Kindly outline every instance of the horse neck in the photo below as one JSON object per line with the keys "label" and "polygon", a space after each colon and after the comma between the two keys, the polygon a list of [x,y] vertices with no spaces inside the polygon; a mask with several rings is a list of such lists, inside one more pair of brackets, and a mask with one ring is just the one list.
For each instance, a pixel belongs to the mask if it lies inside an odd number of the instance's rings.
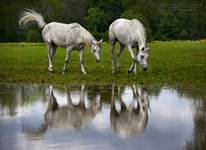
{"label": "horse neck", "polygon": [[146,47],[146,36],[145,32],[143,28],[141,30],[141,27],[138,33],[139,33],[138,37],[139,35],[138,42],[139,46],[139,50],[140,50],[144,47]]}
{"label": "horse neck", "polygon": [[146,47],[146,41],[145,40],[141,40],[139,43],[139,50],[142,50],[142,48]]}
{"label": "horse neck", "polygon": [[92,45],[92,41],[95,41],[96,43],[96,39],[90,34],[90,38],[88,40],[89,45],[88,45],[91,49]]}
{"label": "horse neck", "polygon": [[85,42],[87,46],[91,48],[92,45],[91,41],[93,41],[91,40],[96,41],[92,34],[85,29],[84,30],[84,42]]}

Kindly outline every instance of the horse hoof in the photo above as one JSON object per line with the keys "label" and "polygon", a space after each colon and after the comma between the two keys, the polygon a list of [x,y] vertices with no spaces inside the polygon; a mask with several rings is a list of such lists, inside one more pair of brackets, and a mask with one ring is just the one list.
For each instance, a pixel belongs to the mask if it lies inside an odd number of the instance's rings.
{"label": "horse hoof", "polygon": [[118,67],[116,71],[116,72],[120,72],[120,67]]}
{"label": "horse hoof", "polygon": [[63,74],[67,73],[69,71],[67,70],[63,70]]}
{"label": "horse hoof", "polygon": [[128,72],[129,74],[133,72],[129,69]]}

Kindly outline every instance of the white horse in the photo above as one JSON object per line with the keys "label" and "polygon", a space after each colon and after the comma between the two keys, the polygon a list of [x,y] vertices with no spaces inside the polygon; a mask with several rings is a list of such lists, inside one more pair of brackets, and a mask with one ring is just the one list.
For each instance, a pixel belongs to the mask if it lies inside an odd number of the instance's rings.
{"label": "white horse", "polygon": [[38,26],[41,28],[43,28],[42,33],[43,40],[44,40],[48,48],[48,59],[49,65],[48,69],[49,71],[53,71],[52,64],[52,59],[55,53],[57,47],[62,47],[66,48],[66,54],[65,63],[63,69],[64,72],[67,71],[67,66],[70,54],[72,50],[77,49],[79,53],[81,67],[81,71],[85,74],[86,74],[83,61],[83,51],[85,46],[89,46],[91,49],[92,54],[95,56],[97,64],[99,61],[100,63],[100,50],[101,48],[100,43],[103,41],[96,41],[94,37],[92,36],[90,32],[89,32],[79,24],[77,23],[65,24],[63,23],[53,22],[46,24],[46,23],[41,15],[36,12],[32,10],[28,9],[28,10],[23,12],[19,21],[19,26],[23,27],[29,22],[33,21],[37,22]]}
{"label": "white horse", "polygon": [[[132,64],[129,70],[128,71],[130,74],[133,70],[135,74],[136,72],[136,61],[138,60],[144,71],[145,70],[146,72],[147,68],[147,62],[148,52],[149,48],[146,47],[146,35],[144,27],[140,21],[136,19],[131,20],[123,19],[117,19],[110,25],[109,30],[109,41],[111,49],[112,57],[112,72],[115,73],[114,56],[114,48],[117,41],[120,43],[120,47],[117,51],[117,65],[118,71],[120,68],[120,56],[125,46],[127,46],[133,61],[132,60]],[[135,56],[133,53],[132,47],[137,49],[136,54]]]}

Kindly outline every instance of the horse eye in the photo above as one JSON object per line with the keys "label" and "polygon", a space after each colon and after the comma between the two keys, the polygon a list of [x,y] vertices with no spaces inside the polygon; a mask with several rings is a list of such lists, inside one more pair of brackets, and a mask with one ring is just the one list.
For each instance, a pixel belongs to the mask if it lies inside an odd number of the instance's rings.
{"label": "horse eye", "polygon": [[144,55],[141,55],[141,59],[144,59]]}
{"label": "horse eye", "polygon": [[94,54],[96,51],[97,50],[93,50]]}

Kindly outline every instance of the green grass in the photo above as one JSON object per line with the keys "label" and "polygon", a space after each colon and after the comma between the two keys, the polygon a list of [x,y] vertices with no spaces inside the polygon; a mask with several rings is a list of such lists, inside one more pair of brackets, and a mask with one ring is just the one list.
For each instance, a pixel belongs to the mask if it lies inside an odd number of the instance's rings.
{"label": "green grass", "polygon": [[86,76],[80,72],[79,56],[76,50],[72,52],[69,62],[69,71],[65,74],[62,73],[62,69],[64,64],[65,54],[65,49],[58,48],[53,60],[53,66],[54,72],[52,73],[48,72],[47,53],[46,47],[41,43],[0,43],[0,82],[35,82],[39,83],[43,82],[50,83],[66,83],[77,84],[85,82],[89,84],[109,84],[113,83],[122,84],[134,83],[135,82],[141,84],[170,84],[199,85],[206,86],[206,41],[180,41],[160,42],[158,41],[149,43],[150,50],[148,64],[148,71],[144,73],[138,64],[137,74],[128,74],[127,71],[131,63],[130,55],[126,49],[123,51],[121,59],[121,71],[115,74],[111,74],[111,65],[109,45],[103,42],[101,56],[101,62],[97,65],[94,58],[91,54],[89,48],[85,49],[84,57],[85,61],[85,67],[87,72]]}

